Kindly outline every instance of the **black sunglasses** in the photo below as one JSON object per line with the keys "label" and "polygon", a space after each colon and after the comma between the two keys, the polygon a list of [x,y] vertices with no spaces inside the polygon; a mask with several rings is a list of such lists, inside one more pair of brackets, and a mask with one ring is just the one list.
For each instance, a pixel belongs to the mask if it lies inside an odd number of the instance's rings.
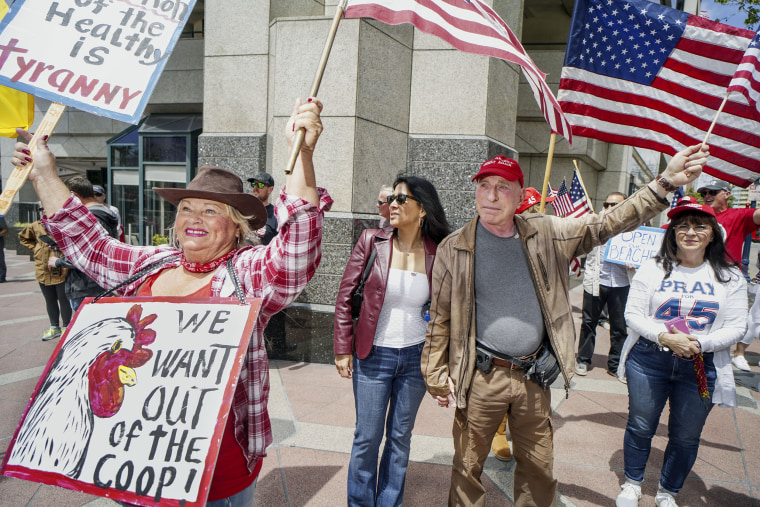
{"label": "black sunglasses", "polygon": [[700,192],[699,192],[702,197],[704,197],[708,194],[712,196],[716,196],[722,190],[714,190],[710,189],[712,190],[704,190]]}
{"label": "black sunglasses", "polygon": [[386,201],[381,200],[377,200],[377,204],[378,206],[382,206],[386,204],[388,204],[388,202]]}
{"label": "black sunglasses", "polygon": [[266,186],[264,183],[256,181],[253,181],[249,183],[251,183],[251,187],[253,188],[257,187],[261,189],[265,187]]}
{"label": "black sunglasses", "polygon": [[604,202],[603,205],[604,208],[606,209],[610,207],[612,207],[618,204],[617,202]]}
{"label": "black sunglasses", "polygon": [[407,199],[411,199],[420,202],[416,198],[410,195],[402,194],[396,195],[392,194],[387,196],[387,203],[390,204],[397,200],[399,205],[403,205],[406,203]]}

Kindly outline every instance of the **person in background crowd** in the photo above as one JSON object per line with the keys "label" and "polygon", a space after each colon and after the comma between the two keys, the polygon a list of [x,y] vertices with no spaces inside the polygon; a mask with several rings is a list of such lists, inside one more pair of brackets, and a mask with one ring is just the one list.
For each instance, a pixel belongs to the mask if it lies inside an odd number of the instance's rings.
{"label": "person in background crowd", "polygon": [[[89,180],[82,176],[74,176],[66,181],[67,187],[97,219],[100,224],[112,238],[119,238],[119,232],[117,215],[108,207],[98,201],[95,197],[94,187]],[[77,310],[85,298],[94,297],[102,293],[105,287],[101,287],[91,278],[79,270],[68,259],[53,255],[47,260],[51,268],[67,268],[69,272],[65,284],[65,292],[73,311]]]}
{"label": "person in background crowd", "polygon": [[677,507],[675,499],[697,458],[701,432],[714,404],[729,407],[738,406],[730,360],[730,347],[745,335],[748,319],[746,282],[739,268],[729,261],[725,254],[723,237],[712,207],[698,203],[691,197],[685,197],[667,214],[671,220],[656,258],[645,261],[633,278],[625,314],[630,331],[623,348],[619,376],[627,378],[629,397],[629,414],[624,440],[625,482],[616,500],[617,507],[637,507],[652,440],[657,430],[665,404],[669,403],[668,438],[655,502],[658,507]]}
{"label": "person in background crowd", "polygon": [[[510,461],[512,456],[509,442],[506,435],[507,423],[508,416],[506,413],[503,420],[499,426],[492,441],[491,449],[497,459],[501,461]],[[540,207],[541,193],[533,187],[526,187],[523,201],[516,211],[515,214],[521,214],[538,213]],[[553,196],[547,196],[544,202],[549,203],[554,201],[557,198]]]}
{"label": "person in background crowd", "polygon": [[[719,180],[714,180],[709,184],[701,187],[697,190],[702,196],[705,204],[713,208],[718,222],[725,229],[725,249],[730,261],[740,265],[742,260],[742,251],[745,237],[755,231],[760,225],[760,209],[746,208],[730,208],[727,203],[731,194],[730,187],[726,182]],[[736,368],[746,371],[751,371],[750,366],[744,354],[749,343],[742,342],[737,343],[732,363]]]}
{"label": "person in background crowd", "polygon": [[567,290],[570,259],[585,254],[617,233],[633,229],[668,207],[667,193],[695,180],[708,157],[707,146],[698,145],[686,148],[673,157],[662,175],[605,214],[588,214],[578,218],[563,218],[540,214],[514,215],[524,198],[524,177],[518,162],[501,155],[484,163],[474,178],[477,217],[440,243],[433,272],[431,316],[422,357],[422,367],[428,390],[441,407],[456,406],[453,428],[454,451],[449,506],[484,506],[486,492],[480,477],[495,433],[507,412],[516,465],[514,472],[514,505],[550,507],[556,504],[557,481],[553,478],[553,435],[551,427],[551,391],[540,373],[555,373],[547,369],[537,373],[535,359],[544,349],[555,358],[569,390],[575,362],[575,327]]}
{"label": "person in background crowd", "polygon": [[[583,299],[582,322],[579,340],[577,361],[575,367],[575,373],[584,377],[591,365],[595,345],[596,331],[602,308],[606,305],[609,309],[610,335],[610,348],[608,353],[607,370],[609,375],[616,377],[621,350],[627,333],[624,311],[630,284],[629,279],[629,271],[626,266],[602,260],[609,240],[605,245],[597,246],[587,255],[583,283],[584,290]],[[607,196],[603,205],[605,211],[611,209],[627,197],[619,192],[613,192]]]}
{"label": "person in background crowd", "polygon": [[270,196],[274,189],[274,180],[272,176],[265,172],[260,172],[252,178],[248,178],[252,189],[252,194],[260,200],[266,208],[267,214],[267,221],[265,226],[255,231],[262,244],[267,245],[278,232],[278,222],[275,214],[274,207],[269,201]]}
{"label": "person in background crowd", "polygon": [[387,200],[387,196],[393,192],[393,188],[387,185],[383,185],[380,189],[376,206],[377,206],[379,217],[378,228],[390,227],[390,205]]}
{"label": "person in background crowd", "polygon": [[[417,412],[426,391],[420,368],[420,360],[427,324],[425,316],[430,298],[430,281],[437,244],[449,233],[449,226],[435,188],[427,179],[413,176],[399,176],[389,197],[391,229],[368,229],[363,232],[351,255],[341,282],[335,307],[334,338],[335,363],[340,376],[353,381],[356,415],[356,424],[348,474],[347,494],[349,506],[400,506],[402,502],[413,428]],[[357,320],[352,317],[352,297],[374,252],[371,270],[365,281],[361,311]],[[378,471],[378,454],[384,432],[386,440]]]}
{"label": "person in background crowd", "polygon": [[107,197],[104,187],[100,185],[93,185],[93,190],[96,201],[100,204],[109,208],[116,216],[118,221],[119,239],[120,241],[125,242],[124,228],[123,227],[121,218],[120,213],[117,207],[110,205],[106,203]]}
{"label": "person in background crowd", "polygon": [[[268,245],[278,233],[278,223],[274,206],[269,200],[274,188],[274,179],[269,173],[261,172],[252,177],[247,179],[251,186],[253,195],[261,201],[267,211],[267,220],[264,226],[254,231],[255,236],[262,245]],[[285,309],[271,316],[268,324],[264,332],[268,352],[274,357],[296,350],[296,343],[288,344],[286,334],[286,318]]]}
{"label": "person in background crowd", "polygon": [[[48,260],[58,246],[38,220],[24,228],[18,235],[19,241],[33,253],[35,268],[35,277],[38,282],[45,301],[47,314],[49,318],[50,327],[41,337],[42,341],[49,341],[60,337],[68,326],[72,316],[72,309],[66,297],[64,284],[68,271],[64,268],[49,267]],[[44,209],[40,207],[40,213],[44,215]],[[61,329],[61,319],[63,325]]]}
{"label": "person in background crowd", "polygon": [[4,237],[8,232],[8,228],[7,224],[3,215],[0,215],[0,283],[5,283],[7,280],[7,268],[5,259],[4,248]]}
{"label": "person in background crowd", "polygon": [[[39,139],[34,159],[26,143],[16,143],[12,165],[34,164],[29,177],[48,214],[44,223],[64,253],[77,262],[77,266],[102,285],[112,287],[123,284],[116,294],[128,296],[235,298],[236,291],[249,298],[261,298],[261,305],[235,390],[208,494],[207,507],[250,506],[254,504],[256,482],[267,448],[273,440],[268,410],[269,370],[262,332],[270,316],[291,303],[313,276],[320,262],[324,212],[330,209],[332,200],[325,190],[317,187],[313,163],[313,152],[322,128],[320,118],[321,102],[311,97],[305,105],[298,100],[285,129],[289,146],[293,142],[296,130],[304,128],[305,133],[299,156],[275,204],[279,215],[283,220],[280,234],[267,246],[245,246],[250,220],[256,228],[266,223],[266,211],[260,201],[244,190],[243,182],[233,171],[211,166],[203,166],[186,188],[154,188],[155,192],[178,209],[170,245],[136,246],[123,243],[108,235],[89,210],[59,179],[54,157],[47,147],[47,135]],[[29,141],[33,136],[21,129],[17,129],[19,136]],[[127,281],[137,273],[141,273],[134,281]],[[235,276],[230,276],[228,269],[234,270]]]}

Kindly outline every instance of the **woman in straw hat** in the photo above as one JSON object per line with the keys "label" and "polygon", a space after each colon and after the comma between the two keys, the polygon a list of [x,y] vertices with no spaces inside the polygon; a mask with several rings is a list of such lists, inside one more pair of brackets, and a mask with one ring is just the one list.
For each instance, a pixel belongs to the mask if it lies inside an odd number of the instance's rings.
{"label": "woman in straw hat", "polygon": [[[262,304],[240,375],[210,488],[208,505],[252,505],[255,484],[266,448],[273,440],[267,409],[268,395],[268,364],[263,339],[263,331],[270,317],[290,304],[313,276],[321,257],[321,237],[325,211],[330,208],[332,200],[323,188],[316,188],[312,154],[323,126],[320,121],[321,103],[314,98],[305,103],[298,101],[286,128],[289,145],[297,129],[305,128],[305,137],[297,163],[275,205],[280,222],[280,232],[268,246],[244,246],[247,233],[266,224],[267,214],[259,199],[244,191],[242,180],[230,170],[209,166],[202,167],[185,189],[153,189],[178,209],[172,233],[174,244],[155,247],[129,246],[108,236],[91,213],[68,190],[57,175],[55,158],[47,148],[47,136],[39,140],[34,160],[25,143],[17,142],[12,161],[14,165],[35,164],[29,177],[47,213],[42,222],[68,258],[103,287],[118,287],[117,294],[124,295],[235,297],[235,294],[262,298]],[[19,128],[18,134],[29,142],[31,134]]]}

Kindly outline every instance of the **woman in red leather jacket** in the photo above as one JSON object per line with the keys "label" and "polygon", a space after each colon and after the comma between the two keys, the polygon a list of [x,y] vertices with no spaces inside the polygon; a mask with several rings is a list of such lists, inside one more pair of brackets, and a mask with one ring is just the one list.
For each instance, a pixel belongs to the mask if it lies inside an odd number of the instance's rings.
{"label": "woman in red leather jacket", "polygon": [[[398,177],[388,198],[392,230],[374,229],[364,231],[353,251],[342,279],[335,307],[334,340],[335,363],[340,375],[353,381],[356,415],[356,427],[349,467],[347,489],[349,506],[401,506],[413,427],[417,412],[426,390],[420,367],[421,355],[427,324],[425,314],[429,306],[432,269],[437,244],[449,233],[449,226],[435,187],[423,177]],[[377,253],[365,283],[361,311],[356,323],[352,320],[351,306],[352,295],[359,284],[373,250]],[[380,443],[386,428],[386,441],[378,473],[377,461]]]}

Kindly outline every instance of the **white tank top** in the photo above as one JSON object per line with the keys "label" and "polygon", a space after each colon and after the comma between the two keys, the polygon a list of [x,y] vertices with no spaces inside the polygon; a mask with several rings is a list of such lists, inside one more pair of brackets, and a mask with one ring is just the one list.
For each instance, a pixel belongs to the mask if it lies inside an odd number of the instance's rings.
{"label": "white tank top", "polygon": [[430,299],[428,281],[426,274],[390,268],[383,306],[380,313],[373,345],[392,348],[402,348],[424,342],[427,323],[423,319],[421,313],[422,308]]}

